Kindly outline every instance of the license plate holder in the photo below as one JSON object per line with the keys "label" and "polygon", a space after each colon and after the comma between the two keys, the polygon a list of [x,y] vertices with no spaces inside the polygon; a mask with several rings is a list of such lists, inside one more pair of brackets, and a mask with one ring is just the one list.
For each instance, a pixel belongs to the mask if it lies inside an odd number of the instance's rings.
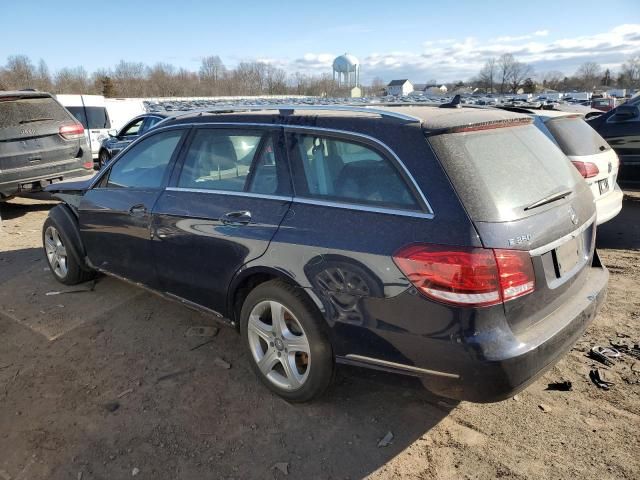
{"label": "license plate holder", "polygon": [[575,267],[578,262],[580,255],[580,242],[578,237],[569,240],[555,249],[555,255],[558,277],[562,277],[569,271]]}
{"label": "license plate holder", "polygon": [[599,190],[601,195],[609,190],[609,185],[608,178],[604,178],[606,179],[603,179],[598,182]]}

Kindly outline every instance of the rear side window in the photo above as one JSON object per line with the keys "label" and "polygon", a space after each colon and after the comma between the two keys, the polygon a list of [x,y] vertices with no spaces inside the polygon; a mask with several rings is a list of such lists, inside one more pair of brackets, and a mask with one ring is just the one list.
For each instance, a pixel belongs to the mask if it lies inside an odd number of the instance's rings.
{"label": "rear side window", "polygon": [[110,120],[107,111],[105,107],[97,107],[85,106],[88,128],[91,129],[107,129],[111,128]]}
{"label": "rear side window", "polygon": [[579,117],[561,117],[546,121],[545,125],[552,134],[563,151],[566,155],[577,156],[581,156],[594,155],[611,149],[607,143],[595,130]]}
{"label": "rear side window", "polygon": [[0,97],[0,128],[15,127],[25,125],[37,125],[38,123],[50,121],[67,121],[71,120],[68,114],[63,107],[50,97],[36,98],[14,98]]}
{"label": "rear side window", "polygon": [[341,139],[307,134],[295,134],[292,143],[294,163],[294,178],[297,196],[316,199],[374,206],[384,208],[395,208],[413,210],[421,210],[404,179],[392,162],[370,147],[359,143]]}
{"label": "rear side window", "polygon": [[69,106],[71,107],[66,107],[68,111],[72,114],[75,119],[81,123],[85,129],[88,129],[87,119],[85,114],[84,107],[80,106]]}
{"label": "rear side window", "polygon": [[436,135],[428,138],[452,181],[457,192],[473,220],[491,222],[509,221],[524,217],[529,214],[524,208],[552,194],[574,188],[578,182],[583,180],[563,152],[535,126],[527,125],[468,132]]}
{"label": "rear side window", "polygon": [[161,187],[170,161],[182,135],[181,131],[173,130],[157,134],[147,138],[136,144],[124,153],[112,167],[107,184],[108,187],[131,188],[144,188],[155,189]]}

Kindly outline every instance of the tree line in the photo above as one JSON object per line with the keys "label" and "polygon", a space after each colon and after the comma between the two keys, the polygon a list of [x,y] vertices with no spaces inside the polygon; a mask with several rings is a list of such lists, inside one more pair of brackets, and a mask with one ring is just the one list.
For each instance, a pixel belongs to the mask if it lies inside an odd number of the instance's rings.
{"label": "tree line", "polygon": [[609,68],[604,69],[596,62],[588,61],[579,66],[574,75],[568,76],[559,71],[549,71],[536,75],[533,66],[519,61],[511,54],[503,54],[502,56],[488,59],[478,74],[469,82],[474,86],[488,93],[517,93],[521,88],[524,93],[532,93],[540,89],[548,89],[560,91],[569,91],[573,90],[592,91],[603,87],[616,88],[640,88],[640,56],[631,57],[621,65],[616,75]]}
{"label": "tree line", "polygon": [[[148,66],[140,62],[130,62],[122,60],[112,68],[98,70],[90,74],[82,66],[71,68],[65,67],[52,74],[44,59],[35,64],[26,55],[13,55],[8,57],[6,64],[0,67],[0,90],[32,88],[53,93],[70,93],[101,94],[107,97],[173,97],[190,96],[293,95],[341,97],[348,96],[347,89],[338,87],[329,73],[310,75],[297,72],[291,73],[267,63],[254,61],[240,63],[234,68],[227,68],[217,54],[202,58],[198,71],[192,71],[165,63]],[[446,84],[450,90],[470,86],[488,93],[516,93],[521,89],[526,93],[534,93],[542,88],[563,91],[577,90],[590,91],[600,87],[623,88],[640,88],[640,56],[631,57],[614,73],[594,62],[584,62],[573,75],[568,76],[558,71],[550,71],[536,74],[532,65],[518,61],[512,54],[505,54],[499,57],[488,59],[478,74],[467,82],[457,81]],[[374,77],[370,86],[363,88],[363,94],[383,95],[386,84],[380,77]]]}
{"label": "tree line", "polygon": [[13,55],[8,57],[6,64],[0,67],[0,90],[32,88],[53,93],[100,94],[109,97],[155,97],[267,95],[346,96],[348,92],[338,87],[330,74],[310,75],[297,72],[290,74],[284,70],[264,62],[241,62],[234,68],[227,68],[218,56],[209,56],[202,59],[198,71],[192,71],[165,63],[148,66],[140,62],[121,61],[112,68],[98,70],[90,74],[82,67],[62,68],[52,75],[44,59],[35,64],[26,55]]}

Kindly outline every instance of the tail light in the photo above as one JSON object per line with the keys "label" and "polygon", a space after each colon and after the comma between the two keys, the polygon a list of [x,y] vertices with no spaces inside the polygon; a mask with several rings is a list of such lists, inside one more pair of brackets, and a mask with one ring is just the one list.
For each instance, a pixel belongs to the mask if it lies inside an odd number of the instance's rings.
{"label": "tail light", "polygon": [[426,296],[447,304],[478,307],[495,305],[533,292],[535,288],[535,279],[532,262],[527,251],[456,247],[426,244],[416,244],[403,248],[394,255],[394,262],[418,290]]}
{"label": "tail light", "polygon": [[68,140],[78,139],[84,137],[84,129],[83,125],[79,123],[68,125],[64,125],[59,128],[59,135]]}
{"label": "tail light", "polygon": [[593,163],[589,162],[576,161],[572,161],[573,164],[579,172],[584,178],[591,178],[596,176],[599,174],[599,170],[597,166]]}
{"label": "tail light", "polygon": [[88,169],[93,169],[94,167],[94,162],[92,161],[88,162],[84,162],[83,164],[83,168]]}

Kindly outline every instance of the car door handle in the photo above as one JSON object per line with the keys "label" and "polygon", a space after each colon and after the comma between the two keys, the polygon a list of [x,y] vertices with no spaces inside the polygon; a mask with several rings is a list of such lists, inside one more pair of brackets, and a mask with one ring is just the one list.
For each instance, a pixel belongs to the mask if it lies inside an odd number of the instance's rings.
{"label": "car door handle", "polygon": [[223,215],[220,220],[223,224],[228,225],[245,225],[251,222],[251,212],[247,211],[237,211],[233,212],[229,212]]}
{"label": "car door handle", "polygon": [[136,217],[143,216],[147,213],[147,209],[144,204],[139,204],[133,206],[129,208],[129,212],[128,210],[130,216],[134,216]]}

